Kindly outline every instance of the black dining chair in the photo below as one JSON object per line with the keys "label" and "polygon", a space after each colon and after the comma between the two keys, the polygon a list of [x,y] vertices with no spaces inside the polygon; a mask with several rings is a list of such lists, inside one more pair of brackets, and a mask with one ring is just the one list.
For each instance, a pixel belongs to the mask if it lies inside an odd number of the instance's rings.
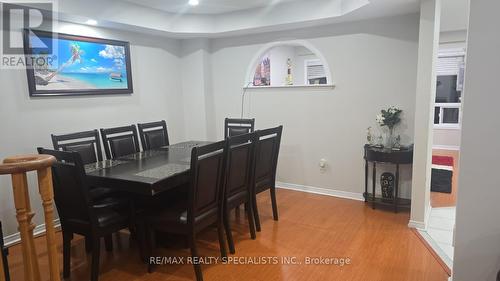
{"label": "black dining chair", "polygon": [[229,219],[229,212],[245,203],[245,208],[249,225],[250,235],[252,239],[256,238],[255,228],[253,214],[253,188],[252,183],[253,169],[253,165],[255,154],[255,140],[256,134],[250,133],[227,138],[227,161],[225,191],[224,223],[230,251],[233,255],[235,251]]}
{"label": "black dining chair", "polygon": [[129,126],[116,127],[114,128],[100,129],[102,140],[103,140],[104,148],[107,159],[112,159],[131,154],[136,153],[140,151],[139,142],[136,126],[134,124]]}
{"label": "black dining chair", "polygon": [[101,145],[98,130],[89,130],[91,131],[86,131],[67,134],[59,135],[51,134],[52,143],[55,150],[72,151],[79,152],[81,156],[83,164],[87,164],[92,163],[103,160]]}
{"label": "black dining chair", "polygon": [[[101,145],[98,130],[91,130],[89,131],[85,131],[59,135],[51,134],[52,143],[55,150],[70,151],[78,152],[82,158],[82,162],[84,165],[97,162],[103,160]],[[101,187],[91,187],[90,192],[90,196],[94,199],[105,198],[110,196],[114,191],[110,189]]]}
{"label": "black dining chair", "polygon": [[[142,220],[145,224],[146,236],[149,242],[148,247],[149,257],[153,257],[154,243],[155,239],[154,234],[157,231],[185,235],[188,239],[192,257],[200,258],[196,244],[196,237],[197,233],[215,223],[217,227],[221,256],[227,257],[226,247],[224,238],[223,213],[224,183],[224,176],[226,165],[226,141],[221,141],[215,143],[193,148],[191,154],[190,175],[189,194],[187,200],[181,201],[171,205],[161,211],[154,211],[144,215]],[[200,263],[195,262],[194,267],[197,281],[203,280],[202,272]],[[148,271],[152,273],[153,265],[150,261]]]}
{"label": "black dining chair", "polygon": [[274,220],[278,221],[278,211],[276,197],[276,174],[279,151],[283,126],[279,126],[277,127],[256,131],[255,158],[254,166],[253,187],[254,191],[253,196],[253,209],[255,222],[257,231],[261,231],[261,228],[256,197],[257,194],[270,189],[270,193]]}
{"label": "black dining chair", "polygon": [[[82,162],[84,165],[93,163],[103,160],[101,145],[98,130],[89,130],[91,131],[86,131],[60,135],[51,135],[53,145],[55,150],[62,151],[69,151],[78,152],[82,158]],[[89,186],[89,194],[93,202],[98,202],[102,205],[107,205],[110,207],[123,207],[128,204],[127,200],[121,194],[110,188]],[[86,236],[86,247],[87,251],[91,251],[92,241]]]}
{"label": "black dining chair", "polygon": [[92,250],[91,281],[98,281],[99,272],[100,240],[104,238],[107,251],[112,251],[112,247],[111,234],[129,227],[130,223],[129,217],[127,212],[121,212],[109,206],[93,202],[88,191],[86,176],[82,159],[78,152],[67,152],[38,148],[38,153],[53,155],[57,160],[52,167],[55,202],[60,219],[63,237],[63,274],[64,278],[70,278],[70,273],[71,241],[75,233],[87,237],[91,237],[92,245]]}
{"label": "black dining chair", "polygon": [[4,269],[4,276],[6,281],[10,281],[10,275],[9,271],[8,258],[7,259],[8,253],[8,248],[6,247],[5,246],[3,238],[4,237],[2,228],[2,224],[0,221],[0,248],[2,261]]}
{"label": "black dining chair", "polygon": [[237,135],[250,133],[254,131],[255,119],[243,119],[229,118],[225,118],[224,134],[224,138],[226,138]]}
{"label": "black dining chair", "polygon": [[139,123],[138,126],[139,134],[141,141],[143,150],[157,149],[158,148],[169,145],[169,140],[166,122],[163,119],[162,121],[147,123]]}

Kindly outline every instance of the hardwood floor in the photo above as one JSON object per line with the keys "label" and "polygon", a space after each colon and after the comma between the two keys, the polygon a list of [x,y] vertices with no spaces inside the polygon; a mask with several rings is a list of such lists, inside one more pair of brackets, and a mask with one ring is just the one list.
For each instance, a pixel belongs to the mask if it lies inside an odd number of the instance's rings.
{"label": "hardwood floor", "polygon": [[[229,257],[247,257],[255,259],[259,257],[297,257],[297,261],[301,261],[302,265],[259,265],[215,264],[202,266],[205,280],[385,280],[428,280],[445,281],[449,277],[446,273],[421,241],[407,226],[409,213],[395,214],[391,211],[373,210],[362,202],[332,197],[279,189],[277,193],[280,216],[280,222],[273,222],[269,194],[264,192],[258,198],[261,215],[262,232],[258,233],[255,241],[249,238],[243,209],[238,216],[232,213],[233,234],[236,242],[236,254]],[[128,233],[121,233],[114,236],[115,246],[114,252],[108,253],[103,250],[101,257],[100,281],[123,280],[145,281],[162,280],[193,280],[194,274],[192,265],[159,265],[154,273],[148,275],[146,266],[140,263],[136,247],[129,248]],[[72,276],[70,280],[88,280],[90,256],[85,255],[83,239],[75,235],[72,246]],[[198,244],[202,256],[206,257],[211,256],[218,257],[219,252],[216,232],[214,228],[200,235]],[[17,281],[23,280],[20,246],[13,246],[9,257],[12,280]],[[326,257],[349,258],[351,263],[343,266],[333,265],[304,265],[305,257]],[[43,236],[36,240],[43,276],[48,280],[48,264]],[[189,250],[177,248],[165,248],[158,251],[159,256],[189,256]],[[58,249],[62,254],[61,236],[58,232]]]}
{"label": "hardwood floor", "polygon": [[452,156],[454,161],[453,164],[452,189],[452,192],[450,193],[431,192],[431,199],[430,197],[431,207],[435,208],[440,207],[449,207],[456,206],[456,200],[458,184],[459,165],[459,158],[460,154],[458,150],[433,150],[433,155],[442,156]]}

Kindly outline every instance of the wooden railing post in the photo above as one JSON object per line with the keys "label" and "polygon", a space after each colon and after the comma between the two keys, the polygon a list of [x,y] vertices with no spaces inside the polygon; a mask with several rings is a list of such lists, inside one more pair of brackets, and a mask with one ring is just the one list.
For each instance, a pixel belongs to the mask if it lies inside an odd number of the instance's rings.
{"label": "wooden railing post", "polygon": [[35,225],[31,222],[34,215],[31,209],[30,199],[26,173],[30,171],[37,171],[38,175],[38,183],[44,211],[46,234],[49,263],[50,277],[50,281],[60,281],[60,276],[55,237],[55,231],[53,219],[53,191],[51,171],[51,166],[55,161],[55,157],[48,155],[26,155],[6,158],[0,166],[0,174],[11,174],[16,215],[19,227],[24,265],[24,280],[29,281],[40,281],[41,277],[35,245],[33,232]]}
{"label": "wooden railing post", "polygon": [[49,260],[50,274],[51,280],[60,280],[58,261],[57,260],[57,250],[55,232],[54,221],[53,192],[52,173],[50,167],[43,169],[38,171],[38,175],[39,191],[41,196],[45,219],[46,235],[47,245],[47,249]]}
{"label": "wooden railing post", "polygon": [[[0,281],[6,281],[5,275],[6,277],[5,271],[9,269],[4,269],[3,257],[2,260],[0,263]],[[4,250],[2,249],[1,249],[2,251]]]}
{"label": "wooden railing post", "polygon": [[10,280],[10,276],[9,271],[7,257],[8,253],[5,247],[3,239],[3,233],[2,224],[0,221],[0,249],[1,253],[0,258],[1,258],[0,265],[0,281],[6,281]]}

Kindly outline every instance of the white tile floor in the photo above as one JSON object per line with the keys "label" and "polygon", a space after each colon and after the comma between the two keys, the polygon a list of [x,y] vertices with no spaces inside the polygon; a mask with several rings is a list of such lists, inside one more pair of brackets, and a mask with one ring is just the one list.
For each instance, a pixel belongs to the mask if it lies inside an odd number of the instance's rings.
{"label": "white tile floor", "polygon": [[446,207],[442,208],[432,208],[431,211],[426,231],[419,231],[422,235],[437,253],[450,268],[452,267],[453,253],[454,249],[453,245],[453,227],[455,223],[455,219],[456,207]]}

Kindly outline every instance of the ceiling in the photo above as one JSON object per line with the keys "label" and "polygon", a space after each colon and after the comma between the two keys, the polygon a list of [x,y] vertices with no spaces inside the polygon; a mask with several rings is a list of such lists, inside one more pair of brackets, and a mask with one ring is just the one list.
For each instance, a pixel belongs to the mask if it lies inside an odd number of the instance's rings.
{"label": "ceiling", "polygon": [[[162,36],[180,38],[216,38],[265,32],[289,30],[293,29],[392,16],[412,14],[419,13],[421,0],[199,0],[200,4],[194,7],[189,6],[186,0],[66,0],[58,2],[58,20],[80,24],[84,24],[90,19],[96,20],[99,26]],[[465,30],[467,28],[468,0],[442,0],[441,31]]]}
{"label": "ceiling", "polygon": [[273,6],[282,3],[298,1],[305,1],[303,0],[199,0],[199,6],[188,6],[188,0],[143,0],[139,1],[129,0],[120,0],[150,8],[156,9],[167,12],[172,13],[197,14],[220,14],[246,10],[251,9]]}

